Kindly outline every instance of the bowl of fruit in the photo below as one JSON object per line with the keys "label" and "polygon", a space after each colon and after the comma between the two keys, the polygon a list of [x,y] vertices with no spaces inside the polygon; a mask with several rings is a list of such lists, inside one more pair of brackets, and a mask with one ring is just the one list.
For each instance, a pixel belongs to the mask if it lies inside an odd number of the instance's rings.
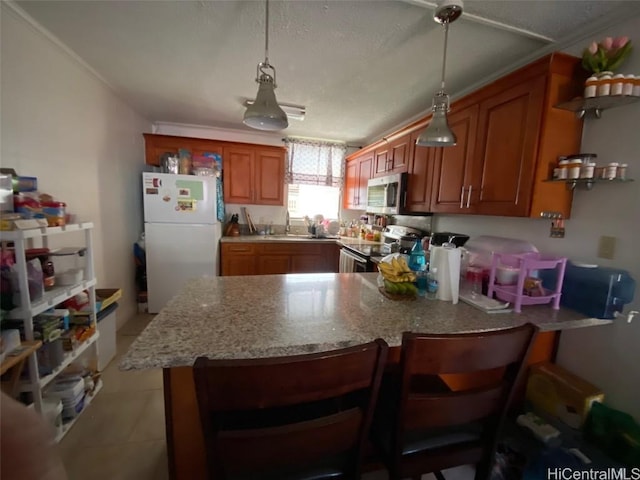
{"label": "bowl of fruit", "polygon": [[385,257],[378,265],[378,269],[380,273],[379,282],[379,290],[384,296],[393,300],[412,300],[416,298],[417,293],[417,289],[414,283],[416,280],[416,273],[410,270],[406,261],[402,256],[395,254],[395,256]]}

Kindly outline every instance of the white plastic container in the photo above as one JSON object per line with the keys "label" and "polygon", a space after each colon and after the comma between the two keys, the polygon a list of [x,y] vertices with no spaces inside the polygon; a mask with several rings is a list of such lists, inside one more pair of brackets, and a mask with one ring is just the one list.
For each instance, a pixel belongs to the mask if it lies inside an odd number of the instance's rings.
{"label": "white plastic container", "polygon": [[63,405],[61,401],[56,399],[48,398],[43,398],[43,402],[42,406],[43,410],[43,415],[48,423],[53,427],[56,436],[62,434],[62,419]]}
{"label": "white plastic container", "polygon": [[71,269],[56,275],[56,284],[65,286],[69,286],[77,284],[81,282],[84,278],[84,270],[80,268]]}

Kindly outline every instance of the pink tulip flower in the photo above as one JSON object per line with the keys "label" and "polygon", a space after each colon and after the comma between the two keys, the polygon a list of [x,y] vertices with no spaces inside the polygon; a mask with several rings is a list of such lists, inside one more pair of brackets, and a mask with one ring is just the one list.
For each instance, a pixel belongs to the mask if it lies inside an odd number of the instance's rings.
{"label": "pink tulip flower", "polygon": [[595,41],[591,43],[588,49],[591,54],[593,55],[597,53],[598,47],[597,43]]}
{"label": "pink tulip flower", "polygon": [[622,36],[614,39],[612,45],[613,49],[618,49],[623,47],[627,44],[629,40],[629,36]]}
{"label": "pink tulip flower", "polygon": [[613,40],[612,37],[607,37],[602,41],[601,45],[603,48],[603,49],[607,51],[611,49],[613,44]]}

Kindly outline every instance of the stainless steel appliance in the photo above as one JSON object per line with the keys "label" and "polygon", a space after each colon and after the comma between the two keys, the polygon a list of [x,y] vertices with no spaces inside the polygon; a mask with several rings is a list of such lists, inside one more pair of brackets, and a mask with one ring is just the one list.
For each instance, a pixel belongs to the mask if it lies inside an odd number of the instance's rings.
{"label": "stainless steel appliance", "polygon": [[382,177],[373,178],[368,180],[366,212],[391,215],[396,215],[401,213],[406,203],[406,197],[407,173],[400,173]]}
{"label": "stainless steel appliance", "polygon": [[396,225],[389,225],[383,230],[382,235],[383,242],[379,244],[362,244],[344,245],[340,251],[339,273],[364,272],[373,272],[377,271],[377,263],[386,255],[393,252],[409,253],[417,238],[421,239],[428,235],[428,233],[414,228]]}
{"label": "stainless steel appliance", "polygon": [[376,251],[379,247],[365,246],[343,246],[340,251],[339,268],[339,273],[370,272],[376,271],[376,264],[371,259],[372,248],[374,251],[374,256],[377,252]]}
{"label": "stainless steel appliance", "polygon": [[382,233],[383,241],[382,251],[386,254],[396,251],[408,254],[415,243],[416,239],[422,239],[430,234],[429,233],[419,229],[397,225],[388,225]]}
{"label": "stainless steel appliance", "polygon": [[433,232],[430,238],[430,244],[436,246],[440,246],[446,243],[453,243],[457,247],[462,247],[468,241],[470,237],[468,235],[450,232]]}

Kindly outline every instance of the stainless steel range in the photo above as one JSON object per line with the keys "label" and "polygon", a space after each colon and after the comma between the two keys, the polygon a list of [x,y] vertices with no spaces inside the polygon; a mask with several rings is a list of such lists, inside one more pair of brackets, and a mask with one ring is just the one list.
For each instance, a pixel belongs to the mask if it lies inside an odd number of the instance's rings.
{"label": "stainless steel range", "polygon": [[409,253],[417,238],[422,238],[429,233],[414,228],[395,225],[389,225],[383,230],[382,235],[383,242],[379,244],[361,244],[343,245],[340,254],[340,273],[361,272],[372,272],[377,270],[376,266],[383,257],[394,252]]}

